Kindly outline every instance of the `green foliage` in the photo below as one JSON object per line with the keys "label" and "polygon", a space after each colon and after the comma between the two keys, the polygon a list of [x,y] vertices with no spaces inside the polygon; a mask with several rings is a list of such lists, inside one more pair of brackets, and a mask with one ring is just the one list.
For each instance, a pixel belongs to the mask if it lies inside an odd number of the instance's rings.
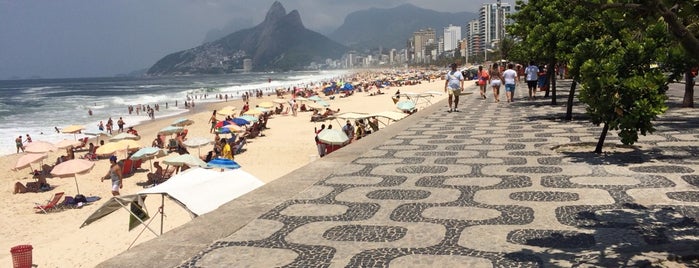
{"label": "green foliage", "polygon": [[664,45],[667,41],[668,34],[662,30],[663,24],[655,23],[644,29],[643,34],[638,31],[621,28],[615,37],[611,34],[603,36],[598,39],[588,39],[577,47],[576,53],[587,55],[588,59],[581,64],[580,71],[580,79],[582,86],[579,99],[588,105],[587,111],[591,118],[592,122],[598,125],[603,123],[608,125],[610,129],[619,131],[619,135],[623,144],[634,144],[638,139],[638,133],[645,135],[654,131],[652,120],[666,111],[666,96],[667,78],[661,69],[653,66],[659,56],[667,53],[667,49]]}

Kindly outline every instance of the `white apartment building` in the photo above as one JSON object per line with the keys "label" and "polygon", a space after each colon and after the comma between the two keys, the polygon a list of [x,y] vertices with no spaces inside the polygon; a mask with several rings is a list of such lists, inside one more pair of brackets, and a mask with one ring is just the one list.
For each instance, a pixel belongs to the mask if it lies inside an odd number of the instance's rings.
{"label": "white apartment building", "polygon": [[454,50],[458,48],[458,43],[461,38],[462,34],[460,26],[454,26],[450,24],[449,26],[444,28],[444,46],[443,51],[450,51]]}

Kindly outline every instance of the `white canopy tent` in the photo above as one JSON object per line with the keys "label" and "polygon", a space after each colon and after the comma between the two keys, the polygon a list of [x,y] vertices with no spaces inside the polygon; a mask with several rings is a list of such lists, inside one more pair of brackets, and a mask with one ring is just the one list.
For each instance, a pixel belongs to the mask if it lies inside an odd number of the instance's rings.
{"label": "white canopy tent", "polygon": [[[253,190],[265,184],[252,175],[240,169],[221,172],[217,170],[198,168],[192,168],[176,175],[161,184],[145,189],[134,195],[112,197],[84,221],[81,228],[110,214],[121,208],[125,209],[148,229],[157,236],[158,234],[149,227],[147,223],[143,221],[128,208],[134,202],[143,207],[143,197],[152,194],[160,194],[162,198],[166,196],[178,203],[195,217],[212,211],[224,204]],[[163,202],[158,212],[161,213],[161,235],[163,231],[162,219]]]}

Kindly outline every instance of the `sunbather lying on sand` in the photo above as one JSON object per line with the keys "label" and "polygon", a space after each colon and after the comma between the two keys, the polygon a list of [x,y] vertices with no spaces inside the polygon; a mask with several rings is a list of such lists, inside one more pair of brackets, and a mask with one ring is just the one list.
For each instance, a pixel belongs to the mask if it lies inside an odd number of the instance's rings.
{"label": "sunbather lying on sand", "polygon": [[28,182],[25,187],[25,185],[20,182],[16,182],[14,188],[13,194],[22,193],[47,191],[51,189],[51,186],[47,183],[45,178],[42,175],[38,180],[37,182]]}

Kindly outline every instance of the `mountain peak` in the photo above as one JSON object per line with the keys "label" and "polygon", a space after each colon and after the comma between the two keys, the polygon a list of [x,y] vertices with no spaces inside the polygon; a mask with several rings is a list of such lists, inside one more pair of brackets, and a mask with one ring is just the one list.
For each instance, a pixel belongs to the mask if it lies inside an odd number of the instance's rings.
{"label": "mountain peak", "polygon": [[267,13],[265,19],[265,21],[275,21],[282,18],[286,15],[286,11],[282,4],[280,2],[276,1],[275,1],[270,8]]}
{"label": "mountain peak", "polygon": [[297,10],[294,10],[287,14],[285,18],[284,23],[298,27],[302,28],[306,28],[303,25],[300,14]]}

